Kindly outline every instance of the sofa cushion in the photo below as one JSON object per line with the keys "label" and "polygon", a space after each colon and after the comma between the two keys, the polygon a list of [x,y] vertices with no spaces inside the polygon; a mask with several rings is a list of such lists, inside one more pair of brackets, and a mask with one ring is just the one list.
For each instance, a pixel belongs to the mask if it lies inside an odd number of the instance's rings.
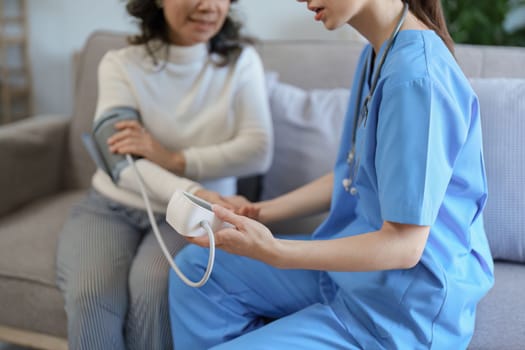
{"label": "sofa cushion", "polygon": [[47,197],[21,209],[15,213],[0,220],[0,324],[62,337],[66,336],[66,320],[62,295],[56,287],[55,266],[57,238],[60,232],[71,205],[78,200],[84,191],[73,191]]}
{"label": "sofa cushion", "polygon": [[349,90],[340,88],[336,89],[326,89],[306,90],[281,82],[273,75],[267,75],[267,81],[271,112],[274,125],[274,158],[270,168],[264,177],[261,197],[264,201],[297,188],[333,170],[338,149],[342,124],[345,114],[349,96]]}
{"label": "sofa cushion", "polygon": [[[266,200],[290,191],[310,182],[327,173],[332,171],[338,151],[341,129],[349,97],[349,90],[341,88],[305,90],[279,81],[277,74],[267,73],[267,82],[270,105],[274,127],[274,155],[272,165],[263,178],[262,185],[261,199]],[[288,220],[270,225],[272,231],[280,234],[297,233],[312,233],[327,215],[321,214],[300,219]]]}
{"label": "sofa cushion", "polygon": [[510,263],[499,262],[495,264],[495,285],[481,301],[477,309],[476,324],[473,338],[468,348],[470,350],[495,349],[516,350],[524,348],[525,340],[525,333],[524,329],[525,321],[525,298],[523,298],[523,283],[519,281],[525,281],[525,269],[523,265]]}
{"label": "sofa cushion", "polygon": [[495,259],[499,259],[520,262],[525,262],[525,142],[523,136],[525,132],[525,79],[472,79],[471,84],[479,97],[483,132],[483,139],[489,194],[486,207],[484,213],[485,227],[492,254]]}
{"label": "sofa cushion", "polygon": [[70,188],[85,188],[89,186],[91,182],[91,178],[95,170],[95,166],[93,162],[90,158],[81,141],[81,134],[85,132],[90,132],[92,128],[98,93],[97,78],[97,74],[99,62],[107,51],[111,49],[118,49],[127,46],[126,36],[121,33],[102,32],[91,35],[87,41],[77,62],[74,108],[74,112],[69,133],[69,156],[70,170],[67,174],[67,183]]}

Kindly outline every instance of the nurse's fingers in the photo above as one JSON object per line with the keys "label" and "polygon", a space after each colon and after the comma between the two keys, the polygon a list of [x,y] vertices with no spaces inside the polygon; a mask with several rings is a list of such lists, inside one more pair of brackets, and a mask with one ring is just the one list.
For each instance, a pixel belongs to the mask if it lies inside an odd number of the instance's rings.
{"label": "nurse's fingers", "polygon": [[[239,240],[242,239],[242,233],[234,228],[224,228],[214,233],[215,242],[215,246],[224,250],[231,253],[238,253],[238,251],[242,251],[242,249],[232,249],[239,246]],[[188,242],[205,248],[209,248],[210,244],[209,236],[206,234],[194,237],[185,237]]]}
{"label": "nurse's fingers", "polygon": [[210,244],[208,235],[204,235],[196,237],[185,237],[188,242],[205,248],[209,248],[209,244]]}
{"label": "nurse's fingers", "polygon": [[212,205],[212,209],[215,214],[220,220],[224,221],[233,225],[240,230],[242,230],[242,229],[245,225],[246,220],[250,220],[245,217],[236,214],[232,211],[225,208],[219,205]]}

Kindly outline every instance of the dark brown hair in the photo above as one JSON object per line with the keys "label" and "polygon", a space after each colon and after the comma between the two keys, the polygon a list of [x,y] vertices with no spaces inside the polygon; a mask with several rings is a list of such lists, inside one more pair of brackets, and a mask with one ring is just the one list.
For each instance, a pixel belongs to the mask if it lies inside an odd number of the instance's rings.
{"label": "dark brown hair", "polygon": [[452,54],[454,54],[454,42],[447,29],[446,22],[440,0],[403,0],[408,3],[410,9],[418,19],[431,29],[435,31],[441,38]]}
{"label": "dark brown hair", "polygon": [[[138,20],[140,30],[139,34],[128,37],[128,42],[133,45],[145,45],[147,51],[155,64],[158,64],[157,53],[165,48],[165,55],[170,44],[169,31],[168,25],[164,17],[163,10],[155,0],[129,0],[126,6],[127,12]],[[235,60],[241,50],[243,44],[253,42],[249,38],[241,36],[240,31],[241,25],[231,17],[231,13],[229,13],[223,25],[217,34],[211,38],[208,44],[208,52],[219,54],[223,59],[216,63],[221,66],[226,65]],[[231,4],[237,2],[237,0],[230,0]]]}

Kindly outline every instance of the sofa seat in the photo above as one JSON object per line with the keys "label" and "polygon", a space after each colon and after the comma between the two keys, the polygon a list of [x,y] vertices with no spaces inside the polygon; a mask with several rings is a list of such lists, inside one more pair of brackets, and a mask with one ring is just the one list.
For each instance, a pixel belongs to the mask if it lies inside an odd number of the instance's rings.
{"label": "sofa seat", "polygon": [[[524,349],[525,331],[525,313],[516,313],[516,310],[525,310],[525,300],[524,296],[525,278],[525,271],[523,264],[513,263],[509,263],[500,261],[495,263],[495,282],[494,286],[482,300],[479,305],[477,311],[476,326],[475,333],[469,348],[478,350],[491,349],[519,350]],[[505,348],[500,345],[505,343]]]}
{"label": "sofa seat", "polygon": [[[0,260],[0,310],[0,324],[19,329],[30,329],[37,332],[66,338],[66,317],[63,306],[63,298],[56,286],[56,279],[55,264],[57,237],[73,203],[79,200],[85,190],[61,192],[56,195],[45,197],[19,210],[15,214],[3,217],[0,221],[0,245],[1,249]],[[10,303],[6,301],[23,299],[26,303]]]}

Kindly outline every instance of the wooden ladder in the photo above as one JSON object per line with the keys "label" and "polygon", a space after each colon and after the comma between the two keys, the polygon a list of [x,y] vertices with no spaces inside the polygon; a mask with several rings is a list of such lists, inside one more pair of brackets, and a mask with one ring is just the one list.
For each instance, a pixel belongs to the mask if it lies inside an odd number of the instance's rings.
{"label": "wooden ladder", "polygon": [[31,77],[28,47],[27,9],[26,0],[0,0],[0,123],[8,123],[32,115],[32,110]]}

